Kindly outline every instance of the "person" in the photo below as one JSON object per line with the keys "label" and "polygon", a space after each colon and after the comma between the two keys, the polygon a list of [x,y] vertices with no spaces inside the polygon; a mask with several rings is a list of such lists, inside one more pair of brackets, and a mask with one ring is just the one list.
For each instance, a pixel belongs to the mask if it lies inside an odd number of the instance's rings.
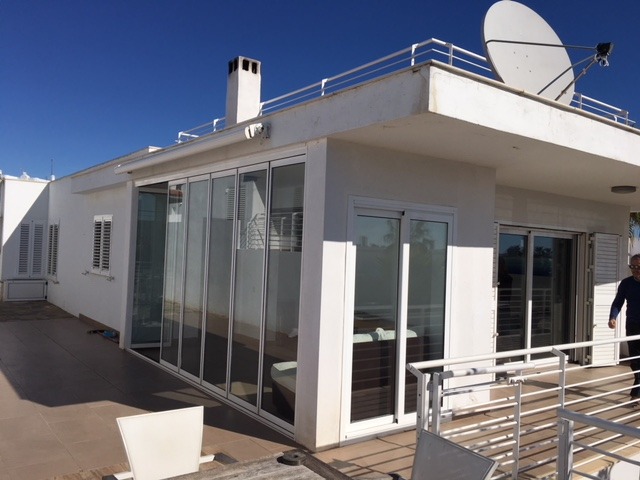
{"label": "person", "polygon": [[[627,307],[625,328],[627,336],[640,335],[640,254],[636,254],[631,257],[629,266],[632,275],[622,280],[618,286],[617,293],[612,303],[610,311],[608,326],[612,329],[616,329],[616,320],[626,300]],[[634,374],[634,383],[630,393],[631,399],[640,399],[640,340],[633,340],[627,342],[630,361],[630,367]]]}

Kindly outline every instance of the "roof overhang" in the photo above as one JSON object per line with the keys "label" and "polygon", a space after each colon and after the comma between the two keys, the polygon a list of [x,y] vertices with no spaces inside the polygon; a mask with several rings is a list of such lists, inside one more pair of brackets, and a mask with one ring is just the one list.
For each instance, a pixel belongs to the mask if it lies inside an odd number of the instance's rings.
{"label": "roof overhang", "polygon": [[[497,185],[507,186],[614,204],[629,206],[633,210],[640,210],[640,191],[627,194],[612,193],[611,187],[618,185],[640,185],[640,131],[596,115],[509,87],[501,83],[445,65],[433,63],[418,71],[408,72],[402,75],[423,75],[422,85],[416,86],[406,79],[390,77],[370,87],[384,89],[387,94],[368,92],[372,98],[395,100],[414,106],[413,114],[398,114],[391,103],[386,106],[387,118],[355,128],[333,133],[329,137],[377,147],[472,164],[495,169]],[[364,106],[371,113],[371,102]]]}

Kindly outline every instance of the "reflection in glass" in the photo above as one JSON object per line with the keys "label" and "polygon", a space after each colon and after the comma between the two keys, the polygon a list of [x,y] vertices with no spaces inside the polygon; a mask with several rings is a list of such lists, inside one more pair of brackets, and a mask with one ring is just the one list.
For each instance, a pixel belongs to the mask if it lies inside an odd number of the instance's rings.
{"label": "reflection in glass", "polygon": [[267,174],[266,170],[241,174],[239,179],[238,218],[238,229],[236,245],[236,252],[232,349],[231,378],[231,393],[253,405],[257,405],[258,370],[262,303],[263,271],[265,244],[266,184]]}
{"label": "reflection in glass", "polygon": [[358,215],[355,222],[356,236],[356,270],[351,400],[351,422],[355,421],[393,414],[395,405],[396,340],[399,258],[399,235],[400,219]]}
{"label": "reflection in glass", "polygon": [[226,381],[230,300],[231,270],[233,250],[233,237],[235,198],[235,176],[212,179],[210,231],[210,239],[208,284],[204,371],[203,377],[205,381],[222,389],[226,389]]}
{"label": "reflection in glass", "polygon": [[[440,359],[444,358],[445,299],[448,228],[447,223],[418,220],[411,220],[410,227],[409,272],[407,318],[406,363]],[[405,378],[405,413],[416,411],[417,389],[417,378],[408,372]]]}
{"label": "reflection in glass", "polygon": [[[526,330],[526,308],[527,304],[526,293],[527,271],[527,236],[515,234],[500,234],[500,249],[498,261],[498,302],[496,350],[500,352],[525,348]],[[499,363],[521,360],[522,356],[500,360]]]}
{"label": "reflection in glass", "polygon": [[182,328],[181,369],[199,378],[200,370],[204,292],[204,282],[208,204],[208,194],[209,180],[203,180],[189,183],[188,202],[187,244],[186,255],[183,327]]}
{"label": "reflection in glass", "polygon": [[164,296],[161,355],[162,360],[177,367],[179,342],[179,329],[182,305],[183,280],[182,275],[184,259],[184,205],[186,185],[182,183],[169,187],[169,193],[167,217]]}
{"label": "reflection in glass", "polygon": [[157,362],[158,351],[157,347],[160,342],[160,336],[162,316],[165,240],[167,201],[166,193],[140,191],[138,198],[138,206],[136,240],[136,258],[135,263],[131,344],[137,348],[143,347],[147,344],[153,346],[154,356]]}
{"label": "reflection in glass", "polygon": [[[571,239],[536,236],[534,240],[532,291],[532,310],[531,347],[537,347],[569,343],[570,334],[569,330],[572,313],[572,286],[573,256]],[[536,358],[542,355],[538,354],[531,357]]]}
{"label": "reflection in glass", "polygon": [[304,164],[273,168],[268,236],[268,261],[266,303],[266,317],[264,335],[263,384],[261,404],[263,409],[290,423],[294,421],[295,387],[297,367],[297,341],[302,245]]}

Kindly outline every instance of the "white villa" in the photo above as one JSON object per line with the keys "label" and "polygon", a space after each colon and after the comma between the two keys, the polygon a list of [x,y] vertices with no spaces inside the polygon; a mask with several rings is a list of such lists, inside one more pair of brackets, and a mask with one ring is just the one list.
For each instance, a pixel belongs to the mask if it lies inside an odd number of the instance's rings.
{"label": "white villa", "polygon": [[[578,102],[567,105],[495,81],[480,57],[431,39],[387,58],[266,103],[260,99],[261,63],[241,56],[230,62],[226,118],[180,135],[178,143],[166,148],[148,148],[48,183],[4,177],[0,182],[1,278],[4,301],[43,298],[77,316],[87,317],[119,333],[120,346],[146,358],[290,436],[308,449],[317,450],[416,425],[416,380],[405,370],[406,363],[613,337],[607,326],[608,309],[618,281],[626,275],[629,212],[640,210],[640,192],[623,188],[640,184],[640,133],[622,111],[577,95]],[[618,361],[616,347],[593,348],[573,362]]]}

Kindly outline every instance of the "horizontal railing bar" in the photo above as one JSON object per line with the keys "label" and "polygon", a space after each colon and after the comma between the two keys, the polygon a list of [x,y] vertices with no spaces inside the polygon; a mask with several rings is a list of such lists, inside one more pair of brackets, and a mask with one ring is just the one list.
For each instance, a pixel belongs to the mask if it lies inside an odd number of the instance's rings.
{"label": "horizontal railing bar", "polygon": [[[514,350],[464,357],[459,357],[444,359],[408,363],[407,368],[415,375],[422,375],[421,369],[429,369],[466,363],[473,363],[483,361],[493,360],[515,356],[533,355],[543,353],[552,353],[553,350],[570,350],[608,344],[625,342],[631,340],[640,340],[640,335],[621,337],[605,340],[598,340],[581,342],[551,346]],[[511,364],[515,370],[519,364]]]}
{"label": "horizontal railing bar", "polygon": [[640,431],[638,428],[625,425],[621,425],[609,421],[579,413],[563,408],[558,408],[557,413],[558,417],[577,422],[597,427],[603,429],[612,431],[620,434],[637,438],[640,438]]}

